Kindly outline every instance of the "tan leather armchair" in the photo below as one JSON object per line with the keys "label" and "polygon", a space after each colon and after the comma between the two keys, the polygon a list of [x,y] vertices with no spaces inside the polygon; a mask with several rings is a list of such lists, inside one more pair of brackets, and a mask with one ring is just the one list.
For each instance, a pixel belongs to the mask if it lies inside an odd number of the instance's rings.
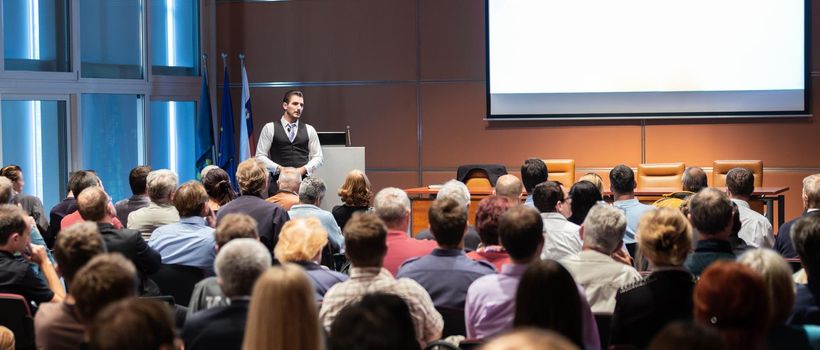
{"label": "tan leather armchair", "polygon": [[575,181],[575,163],[574,159],[543,159],[543,160],[547,167],[548,171],[548,181],[557,181],[563,184],[564,186],[569,187],[573,185]]}
{"label": "tan leather armchair", "polygon": [[678,189],[682,189],[682,176],[685,169],[685,164],[681,162],[677,163],[650,163],[640,164],[638,168],[637,179],[637,188],[656,188],[661,187]]}
{"label": "tan leather armchair", "polygon": [[762,160],[715,160],[713,164],[712,185],[714,187],[726,187],[726,175],[731,169],[739,167],[748,169],[752,171],[754,175],[754,187],[762,187],[763,175],[763,167]]}

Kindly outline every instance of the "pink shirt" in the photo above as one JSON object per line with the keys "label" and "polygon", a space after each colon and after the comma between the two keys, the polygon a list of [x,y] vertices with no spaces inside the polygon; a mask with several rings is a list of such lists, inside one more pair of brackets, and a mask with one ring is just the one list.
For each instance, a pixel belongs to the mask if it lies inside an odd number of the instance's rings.
{"label": "pink shirt", "polygon": [[387,236],[386,242],[388,249],[382,266],[395,276],[402,263],[408,259],[429,254],[433,249],[437,247],[437,242],[430,240],[417,240],[412,238],[405,232],[397,230],[389,230]]}

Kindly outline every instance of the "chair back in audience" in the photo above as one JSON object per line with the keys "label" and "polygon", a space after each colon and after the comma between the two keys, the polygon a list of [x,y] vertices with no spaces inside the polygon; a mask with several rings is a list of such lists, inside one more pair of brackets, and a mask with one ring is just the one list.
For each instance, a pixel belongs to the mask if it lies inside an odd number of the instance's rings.
{"label": "chair back in audience", "polygon": [[679,190],[682,189],[682,177],[685,167],[685,163],[645,163],[639,165],[636,180],[638,188],[671,188]]}
{"label": "chair back in audience", "polygon": [[0,324],[13,332],[15,339],[16,349],[35,349],[35,343],[33,317],[27,302],[23,296],[15,294],[0,293]]}
{"label": "chair back in audience", "polygon": [[575,182],[575,163],[574,159],[541,159],[546,164],[548,172],[548,181],[556,181],[561,183],[568,188],[572,186]]}
{"label": "chair back in audience", "polygon": [[163,295],[168,295],[173,297],[176,304],[185,306],[189,305],[189,302],[192,295],[195,284],[205,278],[205,274],[202,269],[195,267],[181,265],[163,264],[155,274],[148,276],[156,283]]}
{"label": "chair back in audience", "polygon": [[595,313],[594,316],[598,329],[599,333],[599,337],[601,345],[601,349],[608,349],[609,347],[610,333],[612,318],[613,315],[609,313]]}
{"label": "chair back in audience", "polygon": [[712,187],[726,187],[726,175],[731,169],[740,167],[748,169],[752,171],[754,175],[754,187],[762,187],[763,175],[763,167],[762,160],[715,160],[713,164],[712,181]]}
{"label": "chair back in audience", "polygon": [[436,307],[436,309],[441,315],[444,321],[444,325],[442,334],[442,338],[454,335],[459,335],[466,336],[466,331],[464,309],[456,309],[440,307]]}
{"label": "chair back in audience", "polygon": [[467,174],[465,184],[469,189],[482,188],[484,189],[493,187],[489,179],[489,176],[486,171],[479,169],[474,169]]}
{"label": "chair back in audience", "polygon": [[456,174],[456,179],[462,182],[470,189],[484,189],[493,188],[498,177],[507,173],[506,167],[501,164],[467,164],[458,166]]}

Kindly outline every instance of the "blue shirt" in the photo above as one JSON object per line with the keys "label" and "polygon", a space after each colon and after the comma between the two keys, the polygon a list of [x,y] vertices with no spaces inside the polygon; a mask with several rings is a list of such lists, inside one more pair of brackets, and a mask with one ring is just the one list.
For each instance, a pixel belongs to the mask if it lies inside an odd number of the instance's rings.
{"label": "blue shirt", "polygon": [[154,230],[148,242],[149,246],[157,251],[161,256],[163,264],[173,264],[198,267],[212,273],[214,260],[216,255],[214,229],[208,226],[205,219],[201,217],[185,217],[178,222],[161,226]]}
{"label": "blue shirt", "polygon": [[654,210],[653,206],[640,203],[636,198],[627,200],[615,201],[612,206],[623,210],[627,221],[627,226],[625,235],[623,240],[625,244],[636,243],[635,237],[638,224],[642,215],[649,211]]}
{"label": "blue shirt", "polygon": [[495,273],[495,268],[491,263],[484,261],[475,261],[467,257],[461,249],[448,249],[436,248],[430,254],[420,257],[409,259],[400,267],[396,277],[401,278],[406,277],[414,280],[427,290],[435,306],[453,309],[464,309],[467,291],[469,287],[474,281],[482,276]]}
{"label": "blue shirt", "polygon": [[287,212],[291,219],[300,218],[307,218],[312,217],[317,218],[328,233],[328,238],[333,248],[334,254],[335,252],[344,253],[344,238],[342,235],[341,229],[337,224],[335,219],[331,213],[311,204],[298,204],[291,207],[291,210]]}

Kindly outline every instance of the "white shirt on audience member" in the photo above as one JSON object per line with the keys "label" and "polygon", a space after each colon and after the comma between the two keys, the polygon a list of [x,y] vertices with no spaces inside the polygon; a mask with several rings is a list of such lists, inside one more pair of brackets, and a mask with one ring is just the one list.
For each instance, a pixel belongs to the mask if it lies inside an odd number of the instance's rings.
{"label": "white shirt on audience member", "polygon": [[541,257],[542,260],[548,259],[559,260],[577,254],[581,252],[582,244],[579,232],[580,226],[568,221],[566,217],[557,212],[550,212],[548,213],[540,213],[543,221],[543,234],[545,239]]}
{"label": "white shirt on audience member", "polygon": [[767,218],[761,214],[751,209],[749,203],[740,199],[731,199],[738,207],[741,224],[741,229],[738,234],[739,238],[743,239],[747,244],[756,248],[771,248],[774,244],[773,227]]}

